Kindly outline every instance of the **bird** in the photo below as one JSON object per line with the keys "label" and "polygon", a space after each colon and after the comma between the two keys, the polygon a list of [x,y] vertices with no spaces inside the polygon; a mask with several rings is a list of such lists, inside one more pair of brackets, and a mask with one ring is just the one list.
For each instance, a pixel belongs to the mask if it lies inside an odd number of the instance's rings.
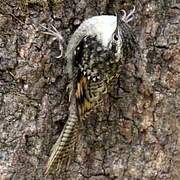
{"label": "bird", "polygon": [[[78,128],[81,121],[85,122],[87,115],[97,107],[101,103],[103,95],[107,93],[107,89],[111,80],[117,75],[119,67],[125,59],[131,56],[135,51],[137,42],[133,30],[128,23],[134,19],[135,6],[127,15],[126,10],[121,10],[122,13],[117,13],[117,15],[106,15],[94,16],[82,22],[80,26],[76,30],[71,37],[68,43],[65,55],[66,62],[66,70],[68,74],[70,83],[69,85],[70,89],[69,101],[70,101],[68,118],[60,135],[53,147],[52,146],[51,154],[48,160],[45,171],[45,176],[62,172],[68,169],[74,155],[79,132]],[[62,36],[53,26],[53,30],[49,30],[47,34],[55,36],[62,43]],[[60,44],[60,49],[62,52],[62,47]]]}

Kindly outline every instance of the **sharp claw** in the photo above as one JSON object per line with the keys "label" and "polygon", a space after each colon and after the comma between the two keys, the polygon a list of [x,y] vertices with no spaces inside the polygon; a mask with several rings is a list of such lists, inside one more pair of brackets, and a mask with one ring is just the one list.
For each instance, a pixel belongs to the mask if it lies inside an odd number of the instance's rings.
{"label": "sharp claw", "polygon": [[136,12],[135,11],[135,5],[133,5],[133,8],[132,13]]}
{"label": "sharp claw", "polygon": [[122,18],[122,20],[126,23],[127,23],[133,20],[134,18],[135,6],[133,6],[133,8],[128,15],[125,10],[121,10],[124,14]]}
{"label": "sharp claw", "polygon": [[120,10],[124,13],[122,19],[123,20],[125,20],[126,16],[127,15],[125,10],[123,9],[124,10]]}
{"label": "sharp claw", "polygon": [[59,33],[57,29],[52,25],[51,26],[56,33]]}
{"label": "sharp claw", "polygon": [[57,58],[61,58],[63,53],[63,48],[62,44],[64,41],[64,40],[60,32],[58,32],[58,30],[52,25],[51,24],[51,29],[46,27],[42,25],[40,25],[41,27],[47,30],[47,32],[41,32],[48,35],[54,36],[53,41],[57,39],[59,42],[59,48],[60,52],[61,52],[59,56],[55,57]]}
{"label": "sharp claw", "polygon": [[132,17],[135,11],[135,6],[133,6],[133,10],[131,10],[129,14],[128,14],[126,18],[127,18],[127,21],[130,17],[131,15]]}
{"label": "sharp claw", "polygon": [[134,18],[134,16],[133,16],[125,21],[127,22],[127,23],[133,20]]}
{"label": "sharp claw", "polygon": [[48,28],[40,24],[39,26],[47,30],[48,30]]}
{"label": "sharp claw", "polygon": [[62,57],[61,53],[59,56],[56,56],[57,60],[58,59]]}
{"label": "sharp claw", "polygon": [[54,36],[54,34],[50,32],[41,32],[44,34],[50,35]]}
{"label": "sharp claw", "polygon": [[42,32],[42,33],[55,36],[55,32],[48,28],[42,25],[40,25],[41,27],[47,30],[46,32]]}

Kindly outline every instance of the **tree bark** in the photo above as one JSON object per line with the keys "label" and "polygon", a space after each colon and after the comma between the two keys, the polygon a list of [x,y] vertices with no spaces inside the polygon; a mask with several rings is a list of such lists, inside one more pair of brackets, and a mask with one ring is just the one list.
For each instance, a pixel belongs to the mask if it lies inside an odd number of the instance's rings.
{"label": "tree bark", "polygon": [[84,19],[101,14],[114,14],[122,9],[131,10],[134,4],[136,8],[136,18],[131,24],[137,37],[142,56],[127,60],[122,66],[119,75],[113,82],[108,94],[104,97],[102,106],[90,115],[83,124],[80,141],[77,146],[75,159],[70,167],[69,171],[55,177],[50,176],[46,179],[99,180],[113,179],[124,180],[138,179],[147,180],[155,179],[160,180],[180,179],[180,171],[180,96],[180,3],[176,0],[127,0],[74,0],[70,1],[56,0],[32,0],[26,1],[0,0],[0,123],[0,179],[27,180],[35,179],[40,180],[44,179],[44,168],[50,154],[50,150],[58,137],[68,116],[68,95],[67,86],[69,82],[64,66],[66,60],[55,58],[59,55],[58,42],[51,37],[42,33],[43,29],[40,25],[47,26],[54,25],[61,33],[65,41],[62,45],[65,49],[71,35]]}

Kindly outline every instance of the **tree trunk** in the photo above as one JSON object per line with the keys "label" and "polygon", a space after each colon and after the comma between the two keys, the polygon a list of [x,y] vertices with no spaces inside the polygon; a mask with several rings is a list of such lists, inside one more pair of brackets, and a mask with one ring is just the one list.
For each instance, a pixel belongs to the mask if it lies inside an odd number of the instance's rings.
{"label": "tree trunk", "polygon": [[0,123],[0,179],[27,180],[35,179],[40,180],[44,179],[44,169],[52,147],[59,135],[68,116],[68,95],[67,86],[69,82],[64,66],[66,60],[55,58],[59,55],[58,42],[51,37],[42,33],[44,29],[39,25],[47,26],[54,25],[61,33],[65,41],[62,45],[65,49],[71,35],[83,20],[94,15],[107,14],[114,14],[122,9],[132,9],[134,4],[136,8],[136,17],[131,25],[137,37],[141,52],[141,57],[125,62],[122,67],[118,77],[113,81],[113,85],[103,100],[103,105],[90,115],[83,124],[81,131],[81,138],[76,148],[76,156],[70,167],[69,171],[55,177],[50,176],[46,179],[99,180],[113,179],[122,180],[140,179],[144,180],[159,179],[167,180],[180,178],[180,120],[180,74],[180,5],[177,0],[127,0],[74,0],[70,1],[56,0],[26,0],[17,1],[9,0],[0,0]]}

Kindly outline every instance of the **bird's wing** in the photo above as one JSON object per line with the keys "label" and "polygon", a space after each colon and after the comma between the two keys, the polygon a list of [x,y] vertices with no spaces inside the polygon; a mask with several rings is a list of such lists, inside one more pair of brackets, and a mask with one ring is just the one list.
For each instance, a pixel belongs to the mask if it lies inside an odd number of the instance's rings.
{"label": "bird's wing", "polygon": [[103,87],[103,82],[100,81],[96,82],[92,82],[92,78],[89,77],[88,74],[85,74],[80,65],[84,64],[83,59],[86,58],[86,61],[90,61],[90,56],[88,55],[87,57],[87,48],[85,48],[85,39],[84,37],[77,47],[74,56],[73,62],[75,76],[73,80],[73,88],[70,100],[69,115],[68,119],[58,139],[53,147],[51,151],[52,152],[49,159],[46,167],[45,176],[49,174],[53,174],[57,172],[61,172],[67,169],[73,156],[74,150],[75,145],[79,136],[79,130],[78,132],[79,126],[79,119],[81,119],[94,107],[96,103],[98,98],[97,98],[99,91],[103,90],[104,86]]}

